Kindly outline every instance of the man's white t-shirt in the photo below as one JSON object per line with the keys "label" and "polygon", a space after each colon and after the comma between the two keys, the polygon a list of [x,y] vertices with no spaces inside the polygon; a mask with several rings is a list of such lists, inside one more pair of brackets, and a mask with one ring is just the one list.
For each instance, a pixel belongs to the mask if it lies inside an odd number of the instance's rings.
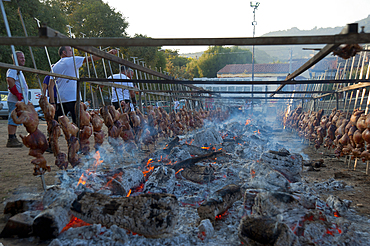
{"label": "man's white t-shirt", "polygon": [[[23,97],[25,94],[28,98],[28,87],[24,76],[21,70],[18,74],[18,71],[13,69],[12,69],[8,69],[6,75],[7,78],[12,78],[15,80],[15,84],[18,91],[18,92],[22,94],[22,91],[20,78],[22,78],[24,91]],[[9,94],[8,92],[8,97],[7,102],[11,102],[15,103],[19,101],[18,100],[16,96],[10,92],[10,91],[8,88]],[[24,98],[22,101],[24,102]]]}
{"label": "man's white t-shirt", "polygon": [[[84,57],[75,56],[76,65],[77,69],[77,76],[76,74],[73,57],[66,57],[62,58],[54,65],[53,70],[54,73],[65,75],[73,77],[79,77],[79,73],[78,69],[83,65]],[[56,78],[56,84],[58,87],[59,92],[62,103],[69,102],[77,101],[76,93],[77,93],[77,80],[72,80],[61,78]],[[60,102],[59,98],[57,103],[61,103]]]}
{"label": "man's white t-shirt", "polygon": [[179,101],[175,101],[174,104],[174,109],[177,110],[180,108],[180,106],[179,108],[180,104]]}
{"label": "man's white t-shirt", "polygon": [[[129,100],[130,98],[129,90],[120,88],[112,87],[112,102],[118,102],[117,97],[118,93],[119,101],[125,100]],[[126,75],[122,74],[114,74],[112,78],[112,76],[108,77],[108,79],[128,79],[128,77]],[[133,87],[134,87],[132,82],[114,82],[114,83],[126,86]],[[116,93],[117,90],[117,94]]]}

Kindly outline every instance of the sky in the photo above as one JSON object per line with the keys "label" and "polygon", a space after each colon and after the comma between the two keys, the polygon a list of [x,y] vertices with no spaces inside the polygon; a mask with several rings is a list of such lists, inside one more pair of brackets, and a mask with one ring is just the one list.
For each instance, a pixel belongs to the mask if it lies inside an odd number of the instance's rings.
{"label": "sky", "polygon": [[[146,35],[152,38],[194,38],[253,37],[253,9],[250,5],[250,1],[232,0],[212,0],[188,0],[184,1],[164,0],[133,0],[129,1],[123,0],[102,0],[126,17],[129,24],[126,32],[133,37],[136,33]],[[255,36],[257,37],[272,31],[286,30],[295,27],[301,30],[310,30],[316,27],[321,28],[342,26],[366,18],[370,13],[370,0],[286,0],[259,0],[259,5],[255,12],[255,19],[257,23],[255,27]],[[172,46],[163,48],[178,49],[180,54],[207,50],[208,46]]]}

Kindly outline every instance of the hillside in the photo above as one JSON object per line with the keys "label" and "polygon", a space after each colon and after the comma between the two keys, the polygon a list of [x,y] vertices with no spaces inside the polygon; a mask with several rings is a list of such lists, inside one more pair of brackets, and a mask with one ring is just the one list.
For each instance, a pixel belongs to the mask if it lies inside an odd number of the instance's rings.
{"label": "hillside", "polygon": [[[295,59],[308,58],[313,56],[317,51],[309,50],[303,50],[303,48],[313,49],[314,48],[321,48],[325,45],[292,45],[290,46],[265,46],[255,47],[255,58],[257,63],[287,62],[290,60],[290,56],[292,52],[292,58]],[[286,30],[282,30],[266,33],[261,37],[274,36],[293,36],[316,35],[330,35],[339,34],[344,27],[339,25],[338,27],[324,28],[314,28],[310,30],[301,30],[296,27]],[[365,32],[370,32],[370,14],[367,18],[357,21],[359,25],[359,31],[361,31],[360,27],[365,25]],[[198,52],[193,54],[181,54],[181,56],[192,57],[200,57],[202,53]],[[245,46],[245,48],[251,49],[251,47]]]}

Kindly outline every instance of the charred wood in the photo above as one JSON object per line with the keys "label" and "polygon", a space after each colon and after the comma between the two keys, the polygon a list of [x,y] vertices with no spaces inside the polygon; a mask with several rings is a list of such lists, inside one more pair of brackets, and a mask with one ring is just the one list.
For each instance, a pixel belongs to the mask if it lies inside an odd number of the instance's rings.
{"label": "charred wood", "polygon": [[178,221],[178,213],[179,207],[177,199],[174,195],[153,193],[147,194],[142,194],[138,196],[123,198],[112,198],[103,194],[91,193],[83,193],[72,203],[72,213],[77,217],[88,223],[94,223],[109,227],[115,225],[150,238],[158,238],[172,233],[173,230]]}
{"label": "charred wood", "polygon": [[234,185],[230,184],[232,185],[228,185],[214,193],[211,198],[208,199],[199,206],[197,210],[199,216],[201,220],[208,219],[213,223],[215,222],[215,217],[224,213],[227,209],[231,207],[235,201],[239,200],[242,196],[241,190],[240,186]]}

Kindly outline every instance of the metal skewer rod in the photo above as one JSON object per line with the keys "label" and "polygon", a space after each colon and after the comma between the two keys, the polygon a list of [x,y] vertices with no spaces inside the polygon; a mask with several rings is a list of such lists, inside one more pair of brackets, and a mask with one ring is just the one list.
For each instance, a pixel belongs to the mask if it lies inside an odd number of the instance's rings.
{"label": "metal skewer rod", "polygon": [[[90,56],[90,57],[92,65],[94,72],[96,78],[98,78],[97,72],[96,69],[92,55],[91,53]],[[98,86],[98,90],[99,90],[102,101],[102,105],[105,106],[105,104],[102,92],[100,86]]]}
{"label": "metal skewer rod", "polygon": [[[63,106],[60,95],[58,86],[57,85],[57,78],[54,78],[54,87],[56,88],[57,96],[57,100],[59,99],[60,106],[61,106],[62,113],[65,117],[65,114]],[[54,72],[53,69],[53,68],[50,58],[48,50],[46,46],[44,46],[44,47],[48,61],[52,74]],[[36,21],[39,28],[40,28],[40,21],[36,18],[34,18]]]}
{"label": "metal skewer rod", "polygon": [[[20,7],[18,7],[18,11],[20,18],[21,22],[25,35],[25,37],[28,37],[28,34],[26,28],[21,12]],[[29,46],[29,49],[32,61],[33,64],[35,69],[37,69],[36,63],[34,58],[33,51],[31,46]],[[41,92],[44,97],[44,93],[43,91],[41,82],[38,74],[36,74],[36,75]]]}
{"label": "metal skewer rod", "polygon": [[[0,5],[4,21],[8,37],[11,37],[11,34],[10,29],[6,15],[5,10],[3,3],[3,0],[0,0]],[[28,101],[28,95],[26,95],[24,86],[26,85],[26,81],[24,81],[24,77],[23,76],[19,76],[22,93],[24,100],[27,105]],[[14,60],[14,64],[17,66],[19,65],[15,51],[14,45],[11,45],[11,48]],[[22,71],[19,72],[23,75]]]}

